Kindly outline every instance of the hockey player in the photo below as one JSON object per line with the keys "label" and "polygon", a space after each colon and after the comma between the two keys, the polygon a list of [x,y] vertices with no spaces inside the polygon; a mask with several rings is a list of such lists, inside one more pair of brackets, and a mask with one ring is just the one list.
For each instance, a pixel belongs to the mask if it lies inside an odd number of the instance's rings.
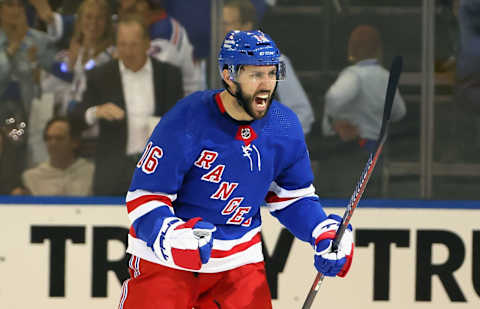
{"label": "hockey player", "polygon": [[271,308],[271,299],[265,274],[260,235],[261,225],[260,206],[266,203],[271,213],[298,238],[311,244],[314,249],[314,264],[317,270],[328,276],[345,276],[349,269],[353,254],[353,238],[350,226],[347,230],[336,253],[329,250],[340,220],[338,216],[326,215],[314,191],[308,152],[299,120],[289,108],[273,100],[277,82],[285,77],[284,64],[279,60],[280,54],[275,44],[268,35],[258,31],[230,31],[225,37],[219,55],[219,67],[225,89],[197,92],[183,99],[164,116],[155,129],[138,164],[126,199],[128,214],[131,223],[127,251],[132,255],[129,264],[131,278],[124,282],[119,308],[132,309],[176,308],[180,309],[201,308]]}
{"label": "hockey player", "polygon": [[[282,82],[277,89],[277,97],[280,102],[292,109],[299,119],[303,129],[304,135],[306,135],[310,132],[315,119],[312,107],[308,97],[298,77],[296,76],[294,68],[289,58],[283,52],[280,59],[284,64],[289,78]],[[224,2],[223,11],[223,26],[224,34],[231,30],[250,30],[255,28],[258,22],[257,17],[258,12],[252,2],[243,0],[232,0]]]}

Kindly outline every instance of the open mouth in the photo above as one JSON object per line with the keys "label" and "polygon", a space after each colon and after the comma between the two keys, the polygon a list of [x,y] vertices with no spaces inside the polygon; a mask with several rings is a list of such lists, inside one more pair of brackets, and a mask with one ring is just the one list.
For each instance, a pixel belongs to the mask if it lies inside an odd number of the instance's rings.
{"label": "open mouth", "polygon": [[266,110],[267,106],[268,98],[269,100],[269,95],[267,94],[260,94],[256,96],[255,96],[254,100],[255,102],[254,106],[257,111],[262,111]]}

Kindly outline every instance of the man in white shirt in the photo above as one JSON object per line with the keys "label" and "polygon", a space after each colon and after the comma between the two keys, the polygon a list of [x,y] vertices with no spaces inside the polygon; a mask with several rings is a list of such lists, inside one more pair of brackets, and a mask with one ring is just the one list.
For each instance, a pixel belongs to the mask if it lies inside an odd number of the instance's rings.
{"label": "man in white shirt", "polygon": [[[328,90],[325,96],[324,118],[322,123],[324,136],[337,134],[341,140],[346,142],[359,139],[360,146],[367,148],[368,152],[372,152],[379,135],[383,114],[386,88],[388,83],[389,73],[380,63],[382,51],[380,36],[377,30],[370,26],[362,25],[354,29],[349,40],[349,58],[354,64],[345,68],[334,83]],[[391,121],[398,121],[404,117],[406,113],[405,103],[397,89],[391,114]]]}
{"label": "man in white shirt", "polygon": [[117,33],[117,46],[118,60],[113,60],[87,72],[87,87],[82,102],[74,112],[77,118],[88,125],[99,124],[99,134],[95,154],[96,170],[94,180],[94,195],[124,195],[128,189],[132,173],[139,155],[143,150],[146,141],[152,130],[152,125],[171,107],[183,96],[181,70],[169,64],[160,62],[147,56],[147,52],[150,46],[150,40],[141,16],[130,15],[122,17],[118,22]]}
{"label": "man in white shirt", "polygon": [[[322,125],[323,135],[332,137],[326,139],[333,148],[330,152],[321,149],[328,157],[320,168],[323,176],[319,178],[316,187],[321,188],[323,196],[334,197],[348,197],[351,193],[353,187],[361,173],[369,154],[375,150],[380,131],[383,116],[386,88],[388,83],[389,73],[380,63],[383,51],[380,34],[377,29],[367,25],[360,25],[353,30],[348,43],[348,58],[353,64],[344,69],[326,93]],[[366,193],[367,197],[377,196],[381,193],[379,177],[383,165],[381,156],[369,181],[369,185]],[[406,115],[406,104],[397,90],[391,112],[391,121],[399,121]]]}

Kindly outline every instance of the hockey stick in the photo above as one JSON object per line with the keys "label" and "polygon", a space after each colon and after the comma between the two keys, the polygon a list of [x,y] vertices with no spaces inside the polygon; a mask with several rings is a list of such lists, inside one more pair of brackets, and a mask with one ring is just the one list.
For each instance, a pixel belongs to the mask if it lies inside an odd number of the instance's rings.
{"label": "hockey stick", "polygon": [[[396,56],[393,60],[390,70],[390,74],[387,87],[385,101],[383,116],[380,132],[375,151],[371,153],[353,193],[350,199],[332,245],[332,252],[337,252],[339,244],[354,212],[361,198],[381,152],[387,136],[387,131],[394,99],[400,75],[401,74],[403,61],[401,56]],[[311,306],[325,276],[319,272],[316,277],[301,309],[309,309]]]}

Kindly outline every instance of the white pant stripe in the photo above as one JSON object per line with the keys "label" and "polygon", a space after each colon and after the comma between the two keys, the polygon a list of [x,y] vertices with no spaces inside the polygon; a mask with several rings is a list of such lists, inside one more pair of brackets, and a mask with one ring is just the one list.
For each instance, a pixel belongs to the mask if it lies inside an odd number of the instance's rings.
{"label": "white pant stripe", "polygon": [[124,304],[127,297],[128,291],[128,283],[130,280],[131,279],[126,279],[128,280],[125,280],[122,286],[122,291],[120,303],[118,309],[122,309],[124,308]]}

